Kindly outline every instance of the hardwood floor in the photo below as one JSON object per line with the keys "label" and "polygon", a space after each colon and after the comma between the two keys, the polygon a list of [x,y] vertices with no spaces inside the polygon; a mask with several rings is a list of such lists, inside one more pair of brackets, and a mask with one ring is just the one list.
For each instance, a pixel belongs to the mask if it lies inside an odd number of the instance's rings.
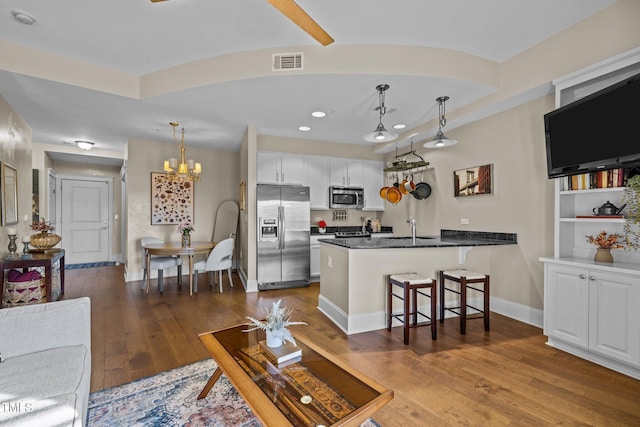
{"label": "hardwood floor", "polygon": [[640,381],[631,378],[546,346],[541,329],[492,313],[491,332],[484,333],[480,319],[468,322],[466,336],[459,336],[457,318],[438,325],[438,341],[432,342],[428,328],[412,329],[410,344],[405,347],[400,327],[389,333],[384,330],[346,336],[316,308],[319,284],[307,288],[245,293],[236,275],[235,288],[230,289],[225,275],[224,294],[208,287],[206,276],[200,277],[200,292],[190,298],[187,285],[177,289],[175,278],[166,278],[164,295],[159,295],[154,280],[148,296],[140,290],[141,282],[124,283],[122,266],[66,270],[66,299],[88,295],[92,301],[92,391],[114,386],[209,357],[198,338],[198,333],[244,322],[244,316],[262,316],[272,302],[282,299],[284,305],[295,310],[293,319],[309,322],[309,326],[293,326],[295,331],[334,353],[357,369],[393,390],[396,397],[373,416],[383,426],[442,426],[457,425],[498,426],[555,425],[640,426]]}

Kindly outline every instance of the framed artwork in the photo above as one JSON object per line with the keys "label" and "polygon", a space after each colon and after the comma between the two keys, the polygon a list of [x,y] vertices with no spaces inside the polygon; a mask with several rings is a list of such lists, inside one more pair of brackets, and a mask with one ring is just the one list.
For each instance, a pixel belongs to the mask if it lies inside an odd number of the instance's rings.
{"label": "framed artwork", "polygon": [[8,225],[17,224],[18,220],[18,212],[17,169],[3,161],[1,168],[0,182],[2,194],[1,209],[2,225]]}
{"label": "framed artwork", "polygon": [[171,179],[164,173],[151,172],[151,225],[176,225],[187,222],[194,224],[194,186],[192,181],[184,180],[175,180]]}
{"label": "framed artwork", "polygon": [[239,209],[241,210],[245,210],[246,208],[246,183],[247,182],[243,181],[240,184],[240,190],[239,205]]}
{"label": "framed artwork", "polygon": [[454,196],[469,196],[485,194],[492,194],[492,164],[488,164],[486,165],[478,166],[466,168],[454,171]]}

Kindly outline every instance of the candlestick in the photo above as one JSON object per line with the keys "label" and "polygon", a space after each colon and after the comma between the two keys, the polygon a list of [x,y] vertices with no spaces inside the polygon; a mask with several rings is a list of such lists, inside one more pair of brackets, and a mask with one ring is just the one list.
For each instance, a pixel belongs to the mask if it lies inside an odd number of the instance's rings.
{"label": "candlestick", "polygon": [[24,246],[23,251],[23,255],[25,255],[29,254],[29,241],[24,241],[24,238],[22,242]]}
{"label": "candlestick", "polygon": [[24,243],[30,243],[30,236],[23,236],[22,241]]}
{"label": "candlestick", "polygon": [[8,246],[9,254],[10,257],[14,255],[16,251],[17,247],[16,242],[16,238],[17,236],[15,234],[11,235],[10,233],[9,238],[10,241]]}
{"label": "candlestick", "polygon": [[7,233],[9,236],[14,235],[14,237],[17,233],[16,230],[17,229],[12,227],[7,229]]}

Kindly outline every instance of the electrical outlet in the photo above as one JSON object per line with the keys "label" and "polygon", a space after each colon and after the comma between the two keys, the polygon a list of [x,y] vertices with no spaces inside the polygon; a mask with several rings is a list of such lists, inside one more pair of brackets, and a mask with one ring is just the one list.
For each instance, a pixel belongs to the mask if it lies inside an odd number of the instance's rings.
{"label": "electrical outlet", "polygon": [[332,268],[332,258],[333,257],[329,256],[327,258],[328,263],[328,267],[331,268]]}
{"label": "electrical outlet", "polygon": [[464,225],[468,225],[469,223],[469,218],[461,218],[460,220],[460,224]]}

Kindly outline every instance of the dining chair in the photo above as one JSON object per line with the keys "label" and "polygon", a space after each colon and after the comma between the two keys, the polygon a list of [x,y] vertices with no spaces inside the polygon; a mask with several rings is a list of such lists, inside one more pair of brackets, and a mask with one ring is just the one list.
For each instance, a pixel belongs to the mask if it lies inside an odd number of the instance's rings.
{"label": "dining chair", "polygon": [[[166,268],[177,266],[178,284],[180,286],[182,282],[182,259],[178,256],[152,256],[150,260],[150,269],[154,270],[158,270],[158,286],[160,293],[163,293],[163,270]],[[144,246],[148,244],[164,243],[162,240],[154,237],[146,237],[141,239],[143,273],[143,283],[140,289],[144,288],[147,274],[151,274],[146,269],[146,252]]]}
{"label": "dining chair", "polygon": [[218,243],[213,249],[206,260],[200,261],[194,264],[193,268],[194,280],[193,279],[194,292],[197,291],[197,283],[198,273],[201,271],[213,272],[213,275],[210,274],[210,286],[213,286],[215,272],[218,272],[218,278],[220,293],[222,293],[222,271],[227,270],[230,286],[233,287],[232,274],[232,260],[235,240],[235,236],[232,236]]}

